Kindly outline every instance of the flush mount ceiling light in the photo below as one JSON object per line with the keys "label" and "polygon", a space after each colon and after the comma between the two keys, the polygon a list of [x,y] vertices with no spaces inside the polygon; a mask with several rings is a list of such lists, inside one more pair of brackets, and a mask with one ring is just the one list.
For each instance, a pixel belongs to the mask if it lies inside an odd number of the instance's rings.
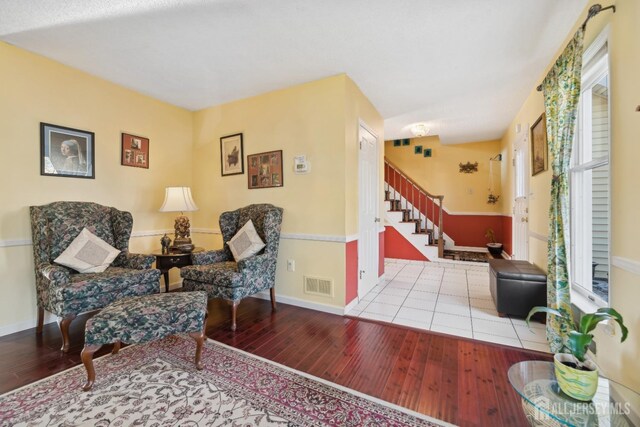
{"label": "flush mount ceiling light", "polygon": [[428,129],[426,124],[424,123],[419,123],[411,126],[411,130],[412,134],[416,137],[421,137],[425,136],[429,133],[429,129]]}

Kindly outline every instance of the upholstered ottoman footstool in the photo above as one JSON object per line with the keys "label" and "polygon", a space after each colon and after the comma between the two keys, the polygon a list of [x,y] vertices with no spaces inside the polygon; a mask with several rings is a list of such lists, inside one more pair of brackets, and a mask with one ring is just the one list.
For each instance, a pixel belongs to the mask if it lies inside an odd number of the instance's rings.
{"label": "upholstered ottoman footstool", "polygon": [[541,269],[526,261],[518,260],[493,259],[489,260],[490,270],[490,291],[500,317],[510,315],[525,318],[533,306],[547,306],[546,275]]}
{"label": "upholstered ottoman footstool", "polygon": [[91,389],[95,380],[95,371],[93,365],[93,354],[104,345],[114,343],[113,355],[119,351],[121,343],[132,344],[145,343],[181,333],[187,333],[196,340],[197,344],[195,362],[197,369],[203,369],[200,360],[205,336],[204,332],[206,323],[207,311],[207,292],[196,292],[168,293],[132,297],[115,302],[105,308],[99,313],[87,321],[85,329],[85,345],[81,354],[82,361],[87,371],[87,383],[83,386],[83,390],[87,391]]}

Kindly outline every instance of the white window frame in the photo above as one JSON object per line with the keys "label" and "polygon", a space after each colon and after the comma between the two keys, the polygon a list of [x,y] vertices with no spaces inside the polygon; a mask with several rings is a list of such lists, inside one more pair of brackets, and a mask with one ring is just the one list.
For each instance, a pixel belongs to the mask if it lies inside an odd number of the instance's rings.
{"label": "white window frame", "polygon": [[[611,148],[612,144],[611,133],[612,118],[611,113],[611,79],[609,27],[608,25],[583,53],[582,88],[590,88],[605,75],[607,75],[609,91],[608,102],[608,116],[609,120],[608,133],[609,145],[606,157],[597,158],[575,166],[575,157],[582,148],[591,148],[591,132],[584,133],[583,129],[591,129],[591,116],[583,114],[586,109],[591,112],[591,98],[580,99],[574,145],[572,164],[570,171],[571,213],[571,255],[569,261],[569,266],[572,295],[578,296],[577,300],[587,301],[592,305],[598,307],[607,307],[609,303],[577,282],[588,270],[588,276],[591,277],[591,265],[585,265],[576,261],[577,253],[575,236],[579,233],[585,236],[593,232],[582,227],[582,221],[578,221],[574,215],[574,210],[577,203],[577,193],[571,188],[575,186],[576,173],[594,169],[609,164],[609,170],[608,189],[609,197],[608,216],[609,220],[608,233],[608,240],[609,248],[608,259],[609,271],[611,271],[612,262],[611,255],[612,242],[611,223]],[[607,54],[601,58],[597,59],[595,57],[606,44]],[[609,273],[609,302],[610,300],[612,281]],[[580,267],[584,272],[576,271]]]}

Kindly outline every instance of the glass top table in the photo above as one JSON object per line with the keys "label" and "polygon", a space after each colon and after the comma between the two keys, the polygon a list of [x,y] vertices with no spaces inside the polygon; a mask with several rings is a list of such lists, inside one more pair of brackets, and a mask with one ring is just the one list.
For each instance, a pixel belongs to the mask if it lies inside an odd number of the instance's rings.
{"label": "glass top table", "polygon": [[603,377],[599,377],[597,393],[591,402],[582,402],[569,397],[560,390],[554,374],[554,366],[552,362],[538,361],[523,361],[510,366],[508,373],[509,381],[513,387],[522,398],[522,403],[525,415],[532,426],[576,426],[623,427],[640,426],[640,394]]}

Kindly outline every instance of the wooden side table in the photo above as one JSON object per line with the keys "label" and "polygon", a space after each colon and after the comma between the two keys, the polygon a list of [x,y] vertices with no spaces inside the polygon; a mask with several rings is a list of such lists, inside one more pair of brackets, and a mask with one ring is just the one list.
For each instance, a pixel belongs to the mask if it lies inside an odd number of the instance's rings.
{"label": "wooden side table", "polygon": [[[161,250],[158,250],[153,253],[156,259],[156,268],[160,270],[163,275],[165,283],[165,292],[169,292],[169,270],[175,267],[180,268],[186,266],[192,265],[191,253],[186,253],[170,250],[169,254],[163,254]],[[197,247],[191,252],[201,252],[205,249]]]}

